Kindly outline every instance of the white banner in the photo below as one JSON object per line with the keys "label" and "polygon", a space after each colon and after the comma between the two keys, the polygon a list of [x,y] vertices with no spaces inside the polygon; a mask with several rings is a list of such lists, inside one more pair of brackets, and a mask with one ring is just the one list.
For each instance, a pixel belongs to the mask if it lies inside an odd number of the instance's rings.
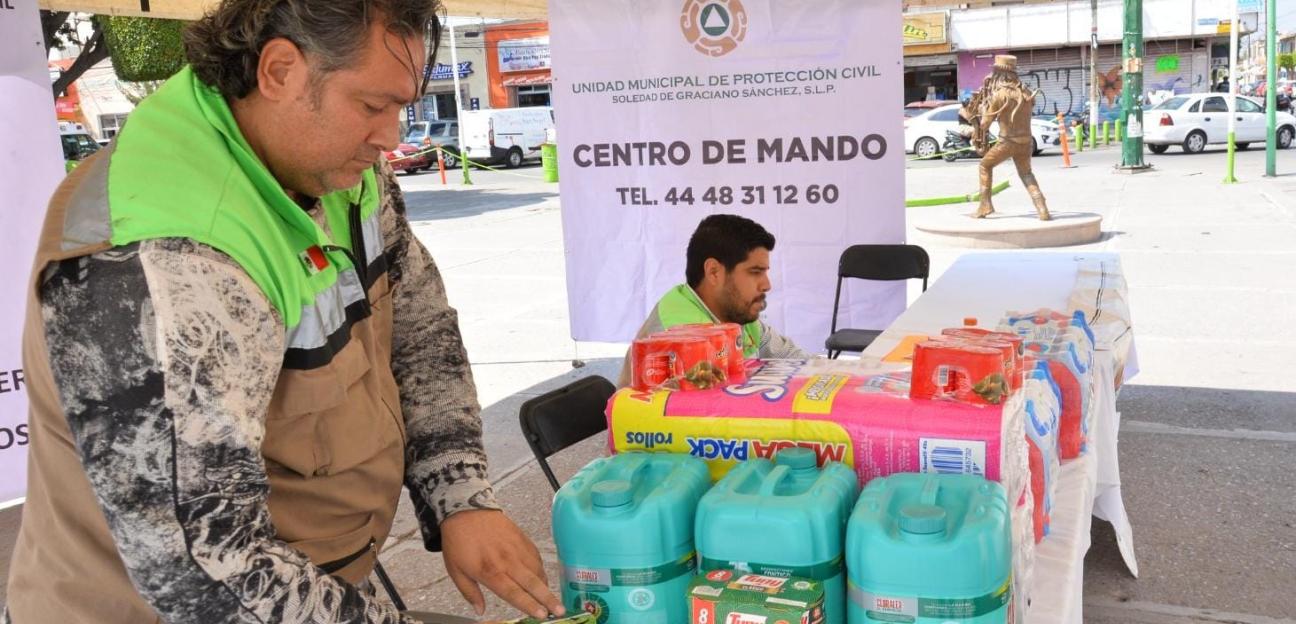
{"label": "white banner", "polygon": [[0,264],[7,268],[0,276],[0,506],[24,495],[26,486],[27,408],[21,353],[21,338],[27,298],[27,287],[39,231],[49,198],[63,176],[62,154],[36,0],[0,0],[0,199]]}
{"label": "white banner", "polygon": [[[892,0],[689,0],[683,3],[624,0],[550,0],[554,87],[562,180],[562,201],[572,337],[577,340],[627,342],[661,295],[684,279],[687,238],[707,213],[737,213],[756,220],[777,236],[766,319],[810,352],[822,352],[829,329],[839,255],[851,243],[902,243],[905,236],[901,8]],[[855,282],[844,293],[839,327],[884,328],[905,308],[905,284]]]}

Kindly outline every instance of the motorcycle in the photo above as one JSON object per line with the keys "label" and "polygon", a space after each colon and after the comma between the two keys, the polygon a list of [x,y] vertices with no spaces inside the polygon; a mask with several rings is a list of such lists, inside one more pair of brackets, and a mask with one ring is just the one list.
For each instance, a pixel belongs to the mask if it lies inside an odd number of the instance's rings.
{"label": "motorcycle", "polygon": [[[946,130],[946,139],[942,147],[942,159],[949,163],[961,158],[968,158],[977,159],[981,157],[973,147],[970,138],[965,136],[957,130]],[[990,146],[997,140],[991,133],[987,138],[987,142]]]}

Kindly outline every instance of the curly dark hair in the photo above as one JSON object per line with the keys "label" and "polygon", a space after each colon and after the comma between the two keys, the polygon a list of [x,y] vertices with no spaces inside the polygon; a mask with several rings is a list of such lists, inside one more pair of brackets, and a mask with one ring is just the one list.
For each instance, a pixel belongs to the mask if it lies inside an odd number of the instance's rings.
{"label": "curly dark hair", "polygon": [[[427,63],[432,64],[439,43],[441,6],[439,0],[222,0],[212,11],[186,29],[183,37],[186,56],[198,78],[232,100],[246,97],[257,85],[256,73],[263,47],[269,40],[281,37],[293,42],[312,63],[317,76],[348,67],[357,62],[374,19],[383,19],[389,32],[405,37],[423,36],[429,53]],[[418,84],[420,94],[425,84]]]}

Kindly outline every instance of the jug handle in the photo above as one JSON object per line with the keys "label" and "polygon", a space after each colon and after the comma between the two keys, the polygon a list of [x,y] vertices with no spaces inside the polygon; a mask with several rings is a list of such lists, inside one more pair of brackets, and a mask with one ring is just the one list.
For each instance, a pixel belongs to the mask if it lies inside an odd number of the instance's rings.
{"label": "jug handle", "polygon": [[936,505],[940,485],[939,480],[932,476],[926,479],[920,496],[922,504],[929,505]]}
{"label": "jug handle", "polygon": [[635,490],[638,490],[649,465],[646,453],[630,453],[626,455],[633,457],[626,463],[630,464],[626,467],[627,476],[626,480],[630,481]]}
{"label": "jug handle", "polygon": [[772,496],[779,485],[790,476],[790,469],[785,465],[778,465],[773,469],[762,483],[759,492],[759,496],[764,497]]}

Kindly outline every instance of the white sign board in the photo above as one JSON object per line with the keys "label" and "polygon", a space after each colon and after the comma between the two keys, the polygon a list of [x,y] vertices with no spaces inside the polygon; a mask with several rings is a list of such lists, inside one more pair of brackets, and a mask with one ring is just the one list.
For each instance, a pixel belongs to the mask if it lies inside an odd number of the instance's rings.
{"label": "white sign board", "polygon": [[[898,3],[849,0],[691,0],[681,3],[622,0],[550,0],[555,109],[561,140],[559,144],[568,295],[573,339],[628,342],[661,295],[683,280],[688,237],[702,218],[711,213],[737,213],[761,223],[776,236],[766,320],[810,352],[821,352],[829,330],[839,256],[850,244],[903,242],[905,233],[903,127],[899,107],[903,100],[902,21]],[[844,292],[839,327],[884,328],[905,306],[905,284],[852,281]]]}
{"label": "white sign board", "polygon": [[551,65],[551,57],[549,36],[541,37],[501,40],[498,45],[499,63],[501,72],[527,71],[549,69]]}
{"label": "white sign board", "polygon": [[36,0],[0,0],[0,202],[0,260],[8,269],[0,275],[0,505],[24,496],[26,484],[26,449],[28,441],[26,385],[22,368],[21,341],[27,298],[27,287],[41,223],[51,194],[63,176],[63,163]]}

